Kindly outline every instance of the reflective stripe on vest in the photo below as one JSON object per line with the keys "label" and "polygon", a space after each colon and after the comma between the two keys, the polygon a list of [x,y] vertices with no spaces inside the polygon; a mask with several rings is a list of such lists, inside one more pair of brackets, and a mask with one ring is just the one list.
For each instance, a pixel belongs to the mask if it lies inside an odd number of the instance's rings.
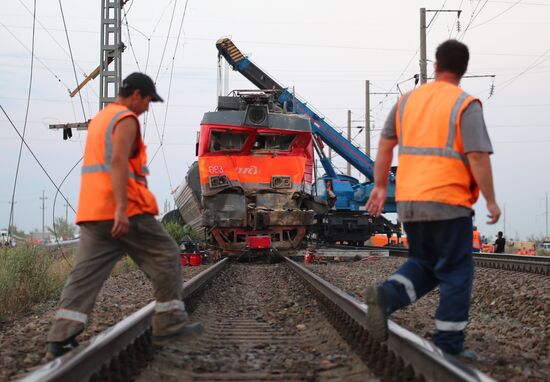
{"label": "reflective stripe on vest", "polygon": [[60,309],[56,312],[55,319],[62,319],[74,321],[79,322],[86,324],[88,316],[86,314],[71,310],[67,309]]}
{"label": "reflective stripe on vest", "polygon": [[[114,126],[118,120],[119,117],[125,113],[129,113],[129,110],[123,110],[115,114],[115,115],[110,122],[106,132],[105,143],[105,147],[104,151],[105,159],[103,164],[86,165],[82,166],[81,174],[104,173],[111,173],[112,147],[111,137]],[[147,179],[143,176],[136,175],[133,171],[129,170],[129,177],[137,181],[140,181],[147,185]],[[146,175],[150,174],[149,173],[148,167],[144,165],[141,170]]]}
{"label": "reflective stripe on vest", "polygon": [[405,106],[411,93],[407,93],[403,97],[399,107],[399,112],[400,128],[398,140],[399,144],[399,154],[418,155],[428,155],[451,158],[461,160],[466,165],[468,165],[467,156],[458,152],[453,150],[456,134],[456,125],[459,111],[464,101],[468,97],[468,93],[462,92],[454,104],[450,114],[448,135],[446,147],[442,148],[438,147],[428,147],[406,146],[402,144],[403,127],[402,123]]}

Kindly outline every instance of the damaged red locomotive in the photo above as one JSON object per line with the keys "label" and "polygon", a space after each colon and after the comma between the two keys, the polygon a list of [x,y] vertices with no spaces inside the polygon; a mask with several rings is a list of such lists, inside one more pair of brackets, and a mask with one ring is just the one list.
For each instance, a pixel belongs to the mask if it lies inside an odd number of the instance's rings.
{"label": "damaged red locomotive", "polygon": [[311,126],[307,118],[291,112],[287,112],[276,105],[269,91],[237,91],[231,96],[219,97],[217,111],[205,113],[197,140],[197,151],[198,161],[191,166],[184,182],[175,192],[176,204],[186,224],[190,224],[196,231],[202,233],[226,255],[239,254],[247,250],[288,250],[298,248],[305,236],[314,216],[311,188],[313,177],[313,152]]}

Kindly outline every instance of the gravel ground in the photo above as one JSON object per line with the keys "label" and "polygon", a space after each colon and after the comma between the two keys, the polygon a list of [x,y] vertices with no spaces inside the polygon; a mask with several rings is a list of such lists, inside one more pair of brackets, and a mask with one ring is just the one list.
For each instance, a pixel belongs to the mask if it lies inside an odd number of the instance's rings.
{"label": "gravel ground", "polygon": [[363,382],[376,380],[364,364],[342,339],[320,310],[317,301],[285,264],[260,265],[244,264],[231,264],[201,296],[196,309],[192,315],[192,319],[201,319],[205,326],[204,333],[190,341],[175,341],[158,350],[152,363],[142,372],[136,381],[219,381],[223,380],[240,381],[334,381]]}
{"label": "gravel ground", "polygon": [[[12,317],[0,323],[0,382],[16,379],[31,369],[44,363],[42,359],[45,353],[45,340],[51,321],[56,309],[57,301],[48,301],[36,306],[32,313],[24,316]],[[81,342],[85,341],[121,320],[147,304],[153,299],[152,286],[143,273],[138,270],[132,270],[126,273],[119,274],[108,279],[98,297],[94,311],[90,316],[88,327],[77,339]],[[203,270],[207,266],[198,266],[194,267],[183,267],[183,275],[186,280]]]}
{"label": "gravel ground", "polygon": [[[475,351],[481,358],[472,365],[499,381],[550,381],[550,277],[483,268],[479,268],[475,270],[472,306],[466,336],[466,348]],[[361,299],[366,285],[380,282],[394,272],[405,260],[396,258],[384,258],[377,261],[348,262],[324,265],[316,264],[308,266],[312,271],[351,294]],[[439,298],[439,290],[434,290],[409,307],[394,313],[391,319],[417,334],[429,339],[434,328],[434,314]]]}
{"label": "gravel ground", "polygon": [[[473,365],[499,381],[550,381],[550,277],[480,268],[475,272],[474,289],[470,323],[467,329],[466,347],[476,351],[482,358]],[[31,314],[15,317],[0,323],[0,382],[8,381],[41,364],[45,346],[45,338],[58,301],[50,301],[36,306]],[[153,298],[150,284],[140,271],[132,271],[109,278],[100,294],[88,327],[79,339],[86,340],[147,304]],[[361,299],[365,285],[380,282],[392,273],[404,260],[394,258],[388,258],[383,260],[308,266],[312,271]],[[438,298],[437,290],[425,296],[410,307],[394,313],[391,319],[412,331],[429,339],[434,326],[434,313]],[[206,267],[184,267],[183,272],[186,280]]]}

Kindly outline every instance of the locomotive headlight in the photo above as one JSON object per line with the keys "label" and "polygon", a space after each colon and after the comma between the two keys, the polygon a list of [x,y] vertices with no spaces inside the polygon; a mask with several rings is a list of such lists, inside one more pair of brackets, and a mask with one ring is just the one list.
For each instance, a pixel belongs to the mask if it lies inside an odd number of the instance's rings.
{"label": "locomotive headlight", "polygon": [[249,105],[247,111],[247,120],[252,124],[257,125],[261,125],[266,121],[268,113],[267,106],[265,105]]}

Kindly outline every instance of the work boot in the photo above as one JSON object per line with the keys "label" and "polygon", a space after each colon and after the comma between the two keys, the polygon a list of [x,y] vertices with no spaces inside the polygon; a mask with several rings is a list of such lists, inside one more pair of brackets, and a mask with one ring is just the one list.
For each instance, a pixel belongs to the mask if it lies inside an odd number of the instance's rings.
{"label": "work boot", "polygon": [[388,337],[387,310],[387,306],[385,299],[380,290],[377,286],[370,286],[366,288],[365,296],[365,300],[368,306],[367,316],[366,318],[367,328],[369,332],[369,336],[376,342],[384,342]]}
{"label": "work boot", "polygon": [[169,340],[177,338],[188,338],[200,333],[203,329],[203,325],[202,321],[191,322],[186,311],[180,310],[172,310],[167,312],[155,313],[152,318],[153,336],[153,340],[154,344],[159,345],[169,342]]}
{"label": "work boot", "polygon": [[453,355],[460,360],[464,362],[469,362],[467,363],[475,362],[479,360],[479,357],[475,351],[471,350],[464,350],[459,353]]}
{"label": "work boot", "polygon": [[45,357],[46,361],[50,361],[70,351],[78,346],[78,342],[73,337],[65,341],[57,342],[47,342],[47,351]]}

